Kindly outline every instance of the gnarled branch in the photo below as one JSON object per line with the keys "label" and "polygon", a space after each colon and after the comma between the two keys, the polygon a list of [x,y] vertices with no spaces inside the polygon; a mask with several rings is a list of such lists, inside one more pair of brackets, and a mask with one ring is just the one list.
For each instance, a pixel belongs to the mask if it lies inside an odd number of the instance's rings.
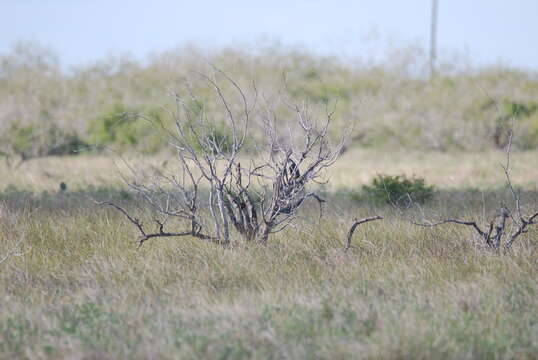
{"label": "gnarled branch", "polygon": [[355,219],[348,232],[346,238],[346,244],[343,251],[347,252],[351,246],[351,243],[352,237],[357,227],[362,224],[373,221],[383,219],[383,217],[378,215],[374,216],[361,219]]}

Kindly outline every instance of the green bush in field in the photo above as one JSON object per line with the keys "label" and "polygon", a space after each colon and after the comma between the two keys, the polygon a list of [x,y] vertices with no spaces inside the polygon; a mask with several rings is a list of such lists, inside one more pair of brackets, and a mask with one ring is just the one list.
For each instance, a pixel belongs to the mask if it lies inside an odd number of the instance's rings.
{"label": "green bush in field", "polygon": [[[90,142],[100,147],[111,145],[117,145],[124,149],[131,148],[151,153],[155,152],[162,148],[164,142],[160,135],[156,126],[159,123],[161,114],[155,111],[150,111],[147,120],[136,116],[137,112],[127,108],[122,104],[115,104],[112,108],[103,115],[93,119],[89,123],[87,131]],[[151,119],[156,121],[147,121]]]}
{"label": "green bush in field", "polygon": [[510,102],[505,105],[505,111],[508,115],[516,117],[527,117],[535,113],[538,109],[538,103],[526,103],[526,104],[514,102]]}
{"label": "green bush in field", "polygon": [[87,148],[87,144],[80,139],[76,134],[65,131],[54,124],[39,126],[34,124],[24,125],[18,123],[14,123],[10,125],[2,138],[3,148],[3,153],[8,156],[17,156],[24,160],[37,157],[56,155],[70,155],[75,154]]}
{"label": "green bush in field", "polygon": [[[538,103],[519,103],[513,102],[506,105],[507,110],[506,113],[510,114],[510,118],[518,119],[519,123],[516,128],[517,136],[516,141],[520,148],[527,149],[532,149],[538,147]],[[518,131],[518,126],[522,130]]]}
{"label": "green bush in field", "polygon": [[380,204],[385,203],[396,204],[410,201],[409,197],[415,202],[424,203],[432,198],[434,193],[434,187],[426,184],[424,179],[420,178],[409,178],[404,175],[377,175],[370,185],[364,185],[363,188],[364,193],[373,201]]}
{"label": "green bush in field", "polygon": [[323,71],[314,67],[305,70],[300,76],[289,83],[288,92],[289,90],[291,96],[301,99],[307,99],[316,103],[329,104],[331,99],[337,99],[341,101],[348,101],[351,96],[352,91],[352,87],[346,80],[345,74],[338,76],[323,76]]}
{"label": "green bush in field", "polygon": [[128,110],[121,104],[115,104],[112,108],[103,115],[91,120],[88,126],[88,133],[91,142],[99,146],[110,145],[110,144],[119,143],[125,145],[134,145],[137,140],[135,128],[128,118]]}
{"label": "green bush in field", "polygon": [[37,135],[37,128],[32,125],[26,125],[28,126],[13,124],[8,128],[8,134],[7,139],[10,143],[11,150],[16,154],[22,155],[27,153],[31,151],[31,148],[35,138]]}
{"label": "green bush in field", "polygon": [[[509,134],[512,127],[511,121],[515,118],[518,122],[517,125],[523,128],[519,135],[516,144],[519,148],[526,149],[536,148],[538,145],[538,103],[530,102],[525,103],[509,100],[503,102],[500,107],[500,113],[496,120],[494,136],[494,141],[496,146],[502,148],[508,144]],[[485,107],[494,106],[496,103],[490,100]]]}
{"label": "green bush in field", "polygon": [[[170,116],[160,109],[156,108],[140,111],[134,111],[121,104],[116,104],[102,116],[93,119],[88,126],[88,134],[90,142],[100,147],[112,145],[117,145],[124,150],[133,149],[149,153],[154,153],[167,146],[170,133],[174,133],[176,129],[171,122]],[[223,124],[209,125],[204,129],[191,127],[188,122],[184,124],[183,129],[191,140],[190,145],[197,151],[204,151],[215,152],[217,146],[226,153],[231,148],[233,139],[230,133]],[[204,134],[216,144],[215,148],[209,149],[204,149],[208,144],[198,143],[196,134]],[[194,116],[200,115],[202,105],[193,102],[188,108]],[[136,115],[143,114],[143,116]]]}

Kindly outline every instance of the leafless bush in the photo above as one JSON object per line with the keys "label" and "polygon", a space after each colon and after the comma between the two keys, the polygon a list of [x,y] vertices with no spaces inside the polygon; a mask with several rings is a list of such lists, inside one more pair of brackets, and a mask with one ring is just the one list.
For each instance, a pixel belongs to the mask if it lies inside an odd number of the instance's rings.
{"label": "leafless bush", "polygon": [[507,148],[506,153],[506,163],[501,165],[505,175],[506,183],[513,201],[512,207],[505,203],[501,203],[494,216],[484,225],[479,225],[476,220],[471,220],[467,221],[450,218],[435,222],[428,221],[418,222],[413,221],[413,224],[425,227],[434,227],[445,224],[450,223],[472,227],[483,241],[484,245],[491,249],[498,250],[503,249],[508,251],[519,236],[528,232],[529,227],[538,223],[538,211],[534,212],[527,216],[523,214],[521,200],[519,192],[515,189],[512,183],[510,173],[510,167],[513,132],[513,123],[512,127],[509,131]]}
{"label": "leafless bush", "polygon": [[[335,162],[343,149],[345,135],[332,142],[329,132],[334,110],[326,107],[321,121],[316,121],[307,103],[293,104],[284,97],[280,99],[283,105],[295,118],[291,121],[281,119],[268,100],[259,95],[255,85],[249,86],[249,94],[229,76],[221,71],[215,70],[212,76],[201,75],[220,98],[224,123],[228,135],[224,137],[216,131],[215,119],[222,114],[207,114],[202,106],[192,107],[204,103],[189,87],[185,95],[173,94],[176,108],[167,112],[173,118],[174,128],[169,127],[163,122],[158,123],[161,130],[169,137],[180,171],[172,174],[159,170],[151,182],[127,180],[128,186],[143,198],[145,206],[153,212],[154,230],[149,230],[143,222],[117,203],[103,201],[97,203],[110,206],[121,212],[136,228],[140,234],[139,245],[154,237],[176,237],[187,236],[222,244],[229,244],[233,231],[246,241],[267,242],[269,235],[280,231],[290,224],[307,199],[311,198],[318,201],[320,205],[325,201],[307,186],[318,180],[324,170]],[[179,219],[185,230],[175,231],[166,230],[170,219]],[[230,90],[240,99],[240,108],[230,99]],[[258,129],[259,140],[252,141],[253,127]],[[247,148],[247,141],[255,143]],[[140,115],[150,121],[156,120]]]}

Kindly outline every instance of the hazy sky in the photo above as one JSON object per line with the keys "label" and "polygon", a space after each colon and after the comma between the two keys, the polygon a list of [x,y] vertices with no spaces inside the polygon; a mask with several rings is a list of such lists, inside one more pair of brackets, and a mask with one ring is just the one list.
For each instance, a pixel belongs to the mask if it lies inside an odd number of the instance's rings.
{"label": "hazy sky", "polygon": [[[428,48],[431,6],[431,0],[330,0],[269,0],[265,1],[247,0],[187,0],[0,0],[0,52],[6,52],[18,40],[36,41],[57,51],[63,66],[90,62],[107,56],[127,53],[143,60],[148,54],[190,43],[206,47],[245,43],[252,44],[263,39],[276,40],[286,45],[300,46],[317,52],[347,56],[357,55],[367,57],[382,54],[390,46],[417,44]],[[510,65],[538,70],[538,0],[439,0],[439,17],[438,40],[440,54],[464,53],[474,64],[489,64],[501,61]]]}

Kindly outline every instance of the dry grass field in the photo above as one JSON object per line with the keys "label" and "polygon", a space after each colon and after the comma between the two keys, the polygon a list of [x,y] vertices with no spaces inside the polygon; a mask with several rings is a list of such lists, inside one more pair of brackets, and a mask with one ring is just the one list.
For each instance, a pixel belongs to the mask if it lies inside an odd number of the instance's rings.
{"label": "dry grass field", "polygon": [[[505,160],[502,151],[472,153],[371,150],[354,149],[346,153],[327,175],[331,184],[323,189],[328,203],[320,221],[316,206],[304,209],[294,225],[271,237],[267,246],[234,243],[226,248],[187,238],[152,239],[137,249],[135,229],[118,212],[93,205],[90,198],[112,198],[131,206],[112,158],[103,156],[53,157],[29,160],[16,170],[0,166],[0,262],[0,358],[7,359],[482,359],[535,359],[538,355],[538,226],[520,238],[508,255],[485,249],[471,228],[449,224],[434,228],[416,227],[407,220],[416,213],[401,214],[389,206],[375,205],[346,196],[348,191],[358,190],[377,174],[413,174],[436,186],[435,198],[423,208],[433,220],[448,216],[483,221],[495,212],[500,201],[510,201],[500,164]],[[538,151],[512,153],[512,181],[522,191],[525,211],[538,209]],[[385,220],[366,224],[357,229],[350,252],[343,252],[344,237],[354,216],[385,215]],[[144,160],[159,166],[168,158],[163,154]],[[60,182],[67,183],[67,191],[59,191]]]}
{"label": "dry grass field", "polygon": [[[501,166],[506,160],[504,151],[494,150],[479,152],[427,152],[415,150],[373,149],[354,149],[345,153],[324,177],[333,191],[342,188],[357,188],[367,183],[377,174],[405,174],[409,176],[415,175],[425,178],[426,182],[442,188],[488,188],[504,186],[505,178]],[[149,157],[125,155],[121,157],[115,155],[101,156],[92,155],[75,157],[49,157],[29,160],[13,171],[0,161],[0,191],[11,185],[34,191],[57,191],[60,182],[66,182],[70,188],[79,190],[89,186],[122,186],[123,182],[120,175],[129,173],[124,164],[124,160],[130,164],[140,164],[148,168],[174,165],[174,155],[165,153]],[[517,152],[512,154],[511,174],[514,184],[535,190],[538,186],[538,168],[535,164],[538,157],[538,150]]]}

